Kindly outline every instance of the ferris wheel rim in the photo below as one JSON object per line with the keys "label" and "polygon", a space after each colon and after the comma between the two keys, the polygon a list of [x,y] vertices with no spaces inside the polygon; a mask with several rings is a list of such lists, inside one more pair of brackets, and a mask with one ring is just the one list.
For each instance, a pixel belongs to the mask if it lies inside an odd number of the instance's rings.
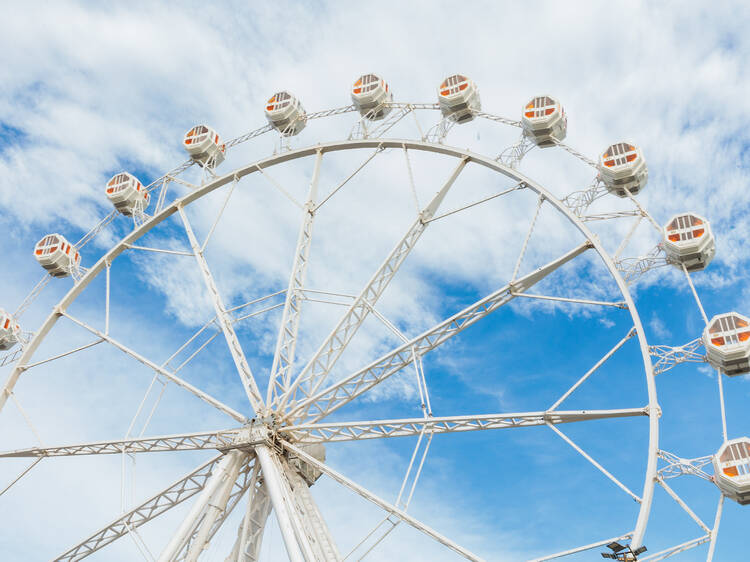
{"label": "ferris wheel rim", "polygon": [[187,206],[216,190],[255,172],[281,164],[322,153],[372,148],[382,150],[392,148],[410,149],[463,159],[504,175],[532,190],[563,214],[592,245],[617,285],[631,317],[642,355],[647,384],[649,427],[649,441],[646,473],[636,526],[631,534],[631,543],[634,548],[641,546],[649,518],[657,471],[660,409],[658,403],[654,374],[647,340],[635,303],[625,282],[611,257],[597,237],[573,211],[543,186],[516,170],[494,159],[468,150],[423,140],[371,138],[333,141],[282,152],[256,161],[214,178],[168,204],[117,242],[75,282],[74,286],[60,299],[40,328],[26,346],[5,383],[0,398],[0,413],[20,376],[28,367],[28,363],[41,343],[64,312],[99,274],[107,268],[131,245],[158,225]]}

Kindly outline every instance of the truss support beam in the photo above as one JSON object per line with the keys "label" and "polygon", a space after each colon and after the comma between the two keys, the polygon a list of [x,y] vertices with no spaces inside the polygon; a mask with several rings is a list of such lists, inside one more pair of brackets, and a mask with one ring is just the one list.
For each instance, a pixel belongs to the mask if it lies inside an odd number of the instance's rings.
{"label": "truss support beam", "polygon": [[425,208],[406,234],[399,242],[354,301],[321,346],[296,379],[280,408],[282,409],[291,402],[293,408],[296,398],[297,392],[301,392],[305,398],[315,393],[320,387],[344,350],[382,294],[429,224],[428,222],[435,214],[443,200],[471,158],[463,157],[446,182]]}
{"label": "truss support beam", "polygon": [[159,557],[157,562],[173,562],[177,556],[191,538],[196,528],[205,518],[205,510],[212,514],[216,506],[217,498],[228,486],[230,490],[237,477],[241,465],[246,458],[246,454],[240,451],[232,451],[222,457],[209,477],[205,481],[199,496],[168,544]]}
{"label": "truss support beam", "polygon": [[286,489],[299,516],[305,538],[314,551],[315,561],[338,562],[342,560],[336,545],[320,512],[312,497],[307,483],[299,473],[284,459],[281,463],[283,470],[283,476]]}
{"label": "truss support beam", "polygon": [[482,430],[538,426],[548,424],[559,424],[602,419],[642,416],[648,415],[648,408],[633,408],[629,409],[562,411],[547,411],[519,413],[401,419],[376,421],[305,424],[280,428],[281,433],[292,435],[300,442],[332,442],[412,436],[418,436],[425,432],[432,434],[449,433],[457,433]]}
{"label": "truss support beam", "polygon": [[224,515],[229,511],[228,504],[232,491],[239,475],[244,454],[238,451],[231,451],[227,456],[236,458],[229,466],[222,481],[214,494],[206,504],[203,515],[194,537],[191,542],[185,558],[186,562],[197,562],[198,558],[207,547],[213,535],[213,530],[218,528],[217,524],[223,523]]}
{"label": "truss support beam", "polygon": [[259,462],[254,468],[250,486],[250,491],[245,516],[242,523],[238,529],[238,534],[231,553],[224,562],[258,562],[263,535],[268,517],[271,511],[271,501],[260,471]]}
{"label": "truss support beam", "polygon": [[256,382],[232,325],[233,321],[231,315],[226,311],[219,292],[204,256],[200,245],[191,227],[183,207],[179,206],[178,210],[201,273],[216,313],[217,319],[225,338],[247,396],[253,409],[256,414],[262,414],[265,410],[265,406]]}
{"label": "truss support beam", "polygon": [[409,525],[466,558],[473,561],[482,562],[481,558],[457,544],[395,506],[377,496],[334,470],[303,451],[283,440],[283,447],[292,452],[307,463],[330,477],[335,481],[383,509],[387,512],[397,517]]}
{"label": "truss support beam", "polygon": [[313,174],[308,193],[308,199],[303,212],[303,217],[296,248],[294,261],[286,295],[280,330],[272,366],[266,403],[271,404],[287,393],[290,385],[291,371],[294,361],[300,318],[301,308],[303,297],[301,292],[304,288],[305,279],[311,243],[320,169],[323,153],[318,151],[315,160]]}
{"label": "truss support beam", "polygon": [[313,559],[311,548],[307,545],[304,553],[308,556],[304,556],[297,538],[301,531],[301,523],[297,519],[291,500],[285,492],[282,479],[282,469],[276,455],[265,445],[258,445],[255,450],[267,488],[273,508],[275,512],[287,553],[290,562],[305,562]]}
{"label": "truss support beam", "polygon": [[[37,447],[4,452],[0,452],[0,458],[73,456],[128,453],[137,453],[184,450],[215,449],[223,450],[233,448],[236,438],[243,431],[239,428],[227,430],[155,437],[96,442],[50,447]],[[244,442],[244,446],[251,446],[253,442]]]}
{"label": "truss support beam", "polygon": [[75,561],[83,559],[128,533],[130,529],[135,529],[197,494],[203,489],[217,465],[222,460],[222,455],[218,455],[138,506],[134,508],[56,558],[55,561]]}
{"label": "truss support beam", "polygon": [[514,293],[525,291],[563,265],[592,247],[591,243],[586,241],[566,254],[531,273],[512,282],[454,315],[360,370],[297,405],[290,413],[289,418],[300,417],[312,411],[313,421],[317,421],[354,399],[411,363],[415,354],[421,355],[436,348],[447,340],[514,299]]}
{"label": "truss support beam", "polygon": [[[64,312],[60,313],[75,323],[101,338],[131,357],[145,365],[196,396],[241,423],[249,422],[248,418],[199,389],[173,373],[141,355],[111,337],[68,314]],[[0,407],[2,404],[2,393],[0,393]]]}

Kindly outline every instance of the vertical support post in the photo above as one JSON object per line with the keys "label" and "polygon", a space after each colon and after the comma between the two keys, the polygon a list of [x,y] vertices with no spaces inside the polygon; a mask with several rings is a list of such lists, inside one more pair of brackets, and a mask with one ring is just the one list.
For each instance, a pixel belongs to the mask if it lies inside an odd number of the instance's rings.
{"label": "vertical support post", "polygon": [[192,535],[195,527],[198,523],[207,505],[217,490],[224,482],[226,477],[232,469],[234,463],[240,464],[243,454],[239,451],[233,451],[224,456],[215,468],[196,501],[167,546],[158,559],[158,562],[172,562]]}
{"label": "vertical support post", "polygon": [[270,450],[267,445],[256,445],[255,450],[271,500],[290,562],[305,562],[297,540],[293,520],[294,515],[292,511],[292,507],[284,494],[279,467],[274,459]]}
{"label": "vertical support post", "polygon": [[235,450],[227,454],[234,457],[231,462],[223,481],[218,488],[216,493],[208,500],[206,507],[205,512],[195,537],[185,558],[185,562],[197,562],[199,556],[207,546],[212,528],[217,520],[225,510],[231,493],[239,474],[244,454],[239,451]]}
{"label": "vertical support post", "polygon": [[271,371],[266,403],[270,404],[274,403],[289,390],[292,366],[294,361],[300,318],[300,311],[302,303],[300,291],[304,288],[304,284],[312,237],[312,231],[316,204],[318,183],[321,163],[323,155],[322,149],[317,151],[314,168],[297,243],[294,262],[288,286],[283,314]]}

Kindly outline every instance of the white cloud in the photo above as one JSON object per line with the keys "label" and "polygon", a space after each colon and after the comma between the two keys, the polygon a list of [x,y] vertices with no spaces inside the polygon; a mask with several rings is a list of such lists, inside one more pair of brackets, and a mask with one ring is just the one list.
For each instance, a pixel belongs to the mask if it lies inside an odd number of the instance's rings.
{"label": "white cloud", "polygon": [[[467,8],[421,2],[400,5],[397,12],[361,5],[183,6],[179,9],[143,3],[120,9],[68,3],[14,9],[0,25],[0,47],[9,55],[0,69],[0,134],[7,144],[0,149],[0,222],[25,249],[46,231],[85,231],[109,210],[101,189],[108,176],[123,167],[154,177],[185,159],[178,140],[196,122],[208,122],[226,139],[263,125],[262,104],[271,93],[283,87],[299,95],[308,111],[348,104],[347,87],[358,74],[374,69],[388,79],[398,101],[433,101],[436,85],[447,74],[461,70],[477,81],[486,111],[516,118],[525,99],[545,91],[562,99],[569,116],[568,142],[592,157],[614,140],[632,140],[644,148],[652,179],[640,198],[659,222],[682,210],[694,210],[711,219],[719,245],[715,265],[694,279],[700,290],[717,290],[746,278],[750,195],[747,183],[750,76],[743,70],[748,53],[747,12],[730,4],[673,8],[646,3],[503,5],[480,1]],[[532,193],[519,193],[433,224],[377,307],[407,335],[415,335],[457,309],[444,302],[443,284],[466,293],[466,304],[507,282],[536,203]],[[394,150],[381,155],[322,209],[316,222],[309,275],[309,287],[355,294],[415,217],[402,153]],[[206,253],[228,305],[285,288],[301,212],[256,173],[239,185]],[[193,258],[142,255],[132,261],[141,273],[132,283],[164,295],[166,311],[151,320],[182,329],[201,325],[212,313],[196,269],[182,265]],[[564,154],[535,149],[519,168],[560,196],[590,184],[594,171]],[[537,288],[540,293],[601,300],[619,298],[600,263],[584,259]],[[565,224],[545,206],[521,270],[527,272],[578,243]],[[56,427],[55,398],[36,384],[28,390],[44,398],[34,410],[53,438],[93,435],[93,427],[66,402],[81,396],[59,387],[68,418]],[[339,377],[399,343],[377,321],[368,320],[335,371]],[[517,138],[517,132],[480,121],[453,130],[447,142],[494,156]],[[310,356],[340,314],[340,306],[305,303],[298,362]],[[118,401],[111,390],[83,398],[93,412],[127,416],[137,396],[125,366],[116,372]],[[413,153],[416,190],[423,206],[448,176],[453,163]],[[498,190],[493,174],[468,169],[442,207],[448,211]],[[347,137],[355,119],[350,115],[310,122],[294,146]],[[556,311],[593,318],[606,327],[613,321],[600,309],[529,300],[515,303],[513,311],[531,317]],[[17,303],[40,275],[28,259],[17,270],[3,272],[6,302]],[[299,199],[304,199],[312,161],[268,171]],[[270,154],[274,143],[267,135],[231,151],[222,172]],[[338,183],[367,155],[327,157],[320,194]],[[274,349],[277,314],[250,327],[246,342],[265,355]],[[221,203],[221,193],[188,211],[196,229],[205,235]],[[393,377],[372,399],[412,401],[415,390],[407,378]],[[628,218],[609,224],[590,224],[612,252],[631,225]],[[624,255],[644,255],[659,240],[645,220]],[[447,513],[440,522],[446,528],[469,516],[435,498],[419,507],[425,513]],[[119,329],[150,353],[158,354],[162,343],[128,322]],[[681,286],[681,278],[666,269],[645,276],[642,287],[660,283]],[[33,328],[55,300],[48,292],[23,320]],[[119,236],[111,232],[86,249],[87,265]],[[386,447],[349,463],[352,470],[378,462]],[[624,209],[626,203],[606,196],[591,209]],[[167,248],[175,230],[155,234],[149,243]],[[103,477],[87,494],[93,504],[108,482]],[[448,555],[414,548],[409,559]],[[668,335],[657,315],[648,324],[657,335]],[[168,480],[167,469],[152,468],[148,478]],[[400,556],[395,545],[378,554],[380,560]],[[398,488],[397,477],[382,477],[382,489]],[[159,412],[180,415],[179,398]],[[416,135],[411,121],[393,131]],[[19,262],[27,256],[14,248],[6,254]],[[11,512],[32,513],[20,499]],[[113,420],[96,429],[97,436],[116,425]],[[505,389],[495,389],[495,401],[505,402]],[[417,114],[423,128],[436,117]],[[478,541],[491,553],[496,546],[486,539]],[[19,139],[3,132],[9,127],[21,132]],[[74,482],[77,473],[72,468],[64,476]],[[110,367],[103,357],[92,368]],[[348,521],[333,515],[344,530]]]}

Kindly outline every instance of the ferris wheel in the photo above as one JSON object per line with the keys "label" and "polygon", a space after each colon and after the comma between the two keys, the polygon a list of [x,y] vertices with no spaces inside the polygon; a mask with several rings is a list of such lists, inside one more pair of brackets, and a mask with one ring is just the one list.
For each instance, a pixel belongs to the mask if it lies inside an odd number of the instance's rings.
{"label": "ferris wheel", "polygon": [[[0,500],[45,457],[119,454],[124,459],[158,452],[214,450],[217,454],[145,500],[132,501],[120,515],[72,546],[61,545],[55,560],[81,560],[130,535],[147,561],[198,560],[208,552],[233,512],[239,521],[225,560],[241,562],[261,560],[264,532],[273,513],[290,561],[357,560],[374,555],[398,527],[410,527],[469,561],[488,557],[451,538],[451,530],[428,524],[410,512],[414,492],[429,463],[428,450],[446,434],[517,434],[490,430],[544,427],[592,470],[586,482],[599,478],[634,509],[630,525],[613,534],[538,555],[533,560],[595,555],[618,560],[660,560],[706,543],[712,560],[725,498],[750,504],[750,438],[728,439],[722,378],[750,373],[750,319],[734,311],[707,318],[690,276],[711,263],[716,245],[709,221],[696,212],[682,212],[659,224],[635,198],[649,182],[644,151],[629,142],[615,142],[594,161],[565,144],[567,116],[559,100],[544,94],[526,102],[517,121],[483,111],[477,85],[465,75],[451,75],[437,87],[437,103],[399,103],[383,77],[365,73],[350,86],[352,104],[309,114],[289,91],[276,92],[265,104],[267,125],[226,142],[206,123],[191,128],[182,139],[190,160],[147,185],[129,172],[116,173],[103,189],[114,210],[74,245],[59,232],[42,236],[33,253],[46,275],[13,314],[0,310],[0,364],[10,371],[0,398],[0,409],[12,402],[23,413],[19,391],[27,374],[75,355],[85,365],[86,350],[102,344],[151,371],[152,378],[124,439],[33,447],[0,452],[0,458],[28,458],[30,464],[1,491]],[[473,414],[471,401],[457,407],[431,358],[465,337],[487,337],[480,329],[514,306],[524,306],[528,316],[543,314],[537,306],[561,306],[573,316],[584,310],[623,332],[602,349],[592,333],[582,335],[576,351],[587,369],[562,374],[540,392],[555,392],[557,398],[527,411]],[[387,157],[400,158],[402,190],[410,204],[409,222],[356,291],[308,283],[308,268],[339,255],[315,246],[314,227],[359,178]],[[463,218],[496,234],[492,242],[514,250],[503,281],[475,298],[454,299],[461,304],[411,334],[381,308],[390,287],[424,243],[445,244],[462,235],[461,223],[430,239],[433,230]],[[287,285],[235,304],[226,296],[205,252],[237,194],[252,180],[265,181],[298,212],[298,231]],[[115,268],[132,254],[176,260],[198,277],[212,310],[166,361],[158,361],[113,334],[111,316],[117,293],[112,290]],[[716,369],[723,438],[717,451],[690,460],[660,448],[656,376],[684,362],[707,363]],[[665,266],[681,273],[705,322],[704,332],[680,346],[650,345],[630,289],[646,272]],[[381,497],[325,461],[333,447],[357,448],[357,441],[402,442],[415,442],[396,499]],[[324,518],[325,504],[310,489],[324,478],[380,507],[384,518],[344,551]],[[148,436],[147,429],[166,387],[178,387],[225,417],[227,426],[218,430]],[[638,459],[639,487],[633,486],[569,435],[568,429],[587,422],[633,437],[629,455]],[[534,149],[567,152],[594,175],[590,185],[560,195],[519,170]],[[695,521],[700,536],[655,552],[647,541],[652,504],[659,488]],[[244,394],[240,408],[204,389],[209,378],[185,378],[183,368],[197,361],[212,342],[223,342],[227,361]],[[566,407],[595,380],[605,366],[626,352],[632,394],[623,396],[623,408]],[[516,132],[517,140],[490,156],[451,146],[448,136],[481,120]],[[557,370],[549,336],[571,328],[544,328],[534,321],[505,353],[524,357],[523,368]],[[666,482],[678,476],[699,477],[720,490],[714,522],[705,523]],[[20,317],[52,279],[69,277],[74,284],[34,333],[22,331]],[[264,320],[273,309],[282,315],[270,325],[275,342],[268,366],[253,365],[242,330],[245,322]],[[400,378],[408,381],[419,416],[383,418],[384,387]],[[162,544],[147,544],[138,529],[181,504],[189,505],[180,524]],[[41,357],[44,344],[60,334],[53,328],[61,319],[95,337],[93,342]],[[274,152],[224,171],[218,169],[240,145],[275,134]],[[297,145],[302,133],[325,119],[349,119],[338,140]],[[91,264],[83,248],[107,228],[128,224],[130,231]],[[103,319],[98,324],[71,311],[75,301],[103,284]],[[431,168],[448,171],[427,199],[420,201],[414,177],[420,157]],[[335,312],[330,331],[305,336],[305,314],[316,302]],[[482,223],[489,215],[470,214],[507,204],[511,214],[526,212],[524,228]],[[479,182],[479,173],[490,190],[471,200],[455,200],[462,176]],[[274,177],[294,165],[306,172],[304,197]],[[625,257],[635,234],[641,226],[649,229],[654,248],[641,256]],[[221,196],[213,220],[204,225],[195,213],[210,197]],[[358,344],[370,323],[375,323],[392,338]],[[147,245],[173,234],[177,224],[188,247]],[[327,192],[320,181],[340,171],[341,156],[354,163]],[[347,419],[348,408],[364,403],[372,419]],[[515,485],[498,476],[498,493]],[[472,462],[482,463],[488,451],[478,449]],[[418,116],[427,115],[434,125],[423,128]],[[134,430],[135,420],[145,418],[139,436]],[[555,480],[575,476],[558,470]],[[378,176],[391,182],[390,169]],[[578,491],[585,500],[588,483]],[[241,241],[250,253],[253,241]]]}

